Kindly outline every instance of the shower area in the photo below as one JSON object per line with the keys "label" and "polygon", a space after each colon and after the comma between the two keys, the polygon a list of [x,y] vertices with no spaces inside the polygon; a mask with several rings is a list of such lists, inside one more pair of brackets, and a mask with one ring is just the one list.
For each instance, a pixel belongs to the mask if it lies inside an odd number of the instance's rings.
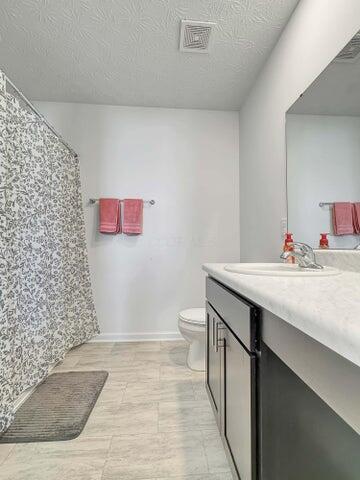
{"label": "shower area", "polygon": [[72,149],[37,112],[5,75],[0,70],[0,315],[0,432],[4,432],[14,419],[14,402],[24,391],[42,382],[54,365],[63,359],[68,350],[90,339],[99,331],[92,295],[86,245],[78,157]]}

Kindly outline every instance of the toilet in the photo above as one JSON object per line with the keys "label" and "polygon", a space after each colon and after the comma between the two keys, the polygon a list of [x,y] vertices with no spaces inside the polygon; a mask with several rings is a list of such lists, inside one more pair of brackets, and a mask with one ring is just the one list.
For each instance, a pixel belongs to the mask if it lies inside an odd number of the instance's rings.
{"label": "toilet", "polygon": [[189,344],[189,349],[187,359],[187,363],[190,369],[198,371],[205,371],[205,319],[206,317],[205,308],[190,308],[192,309],[187,309],[180,312],[178,318],[178,325],[180,333]]}

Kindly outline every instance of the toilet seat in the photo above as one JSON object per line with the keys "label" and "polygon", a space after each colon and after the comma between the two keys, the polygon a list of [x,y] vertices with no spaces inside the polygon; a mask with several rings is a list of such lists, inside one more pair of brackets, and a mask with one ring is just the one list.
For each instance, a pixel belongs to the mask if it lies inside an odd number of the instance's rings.
{"label": "toilet seat", "polygon": [[185,323],[201,326],[201,325],[205,325],[206,319],[206,317],[205,308],[190,308],[192,309],[187,309],[180,312],[179,315],[179,320],[180,320]]}

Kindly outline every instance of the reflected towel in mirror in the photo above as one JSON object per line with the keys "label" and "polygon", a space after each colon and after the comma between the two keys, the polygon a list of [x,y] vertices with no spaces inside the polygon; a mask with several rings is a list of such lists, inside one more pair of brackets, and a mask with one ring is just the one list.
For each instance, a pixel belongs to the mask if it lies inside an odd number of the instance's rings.
{"label": "reflected towel in mirror", "polygon": [[353,221],[354,233],[359,234],[360,234],[360,202],[357,202],[353,204]]}
{"label": "reflected towel in mirror", "polygon": [[349,202],[335,202],[333,208],[333,229],[335,235],[345,235],[354,234],[353,217],[352,208],[352,204]]}

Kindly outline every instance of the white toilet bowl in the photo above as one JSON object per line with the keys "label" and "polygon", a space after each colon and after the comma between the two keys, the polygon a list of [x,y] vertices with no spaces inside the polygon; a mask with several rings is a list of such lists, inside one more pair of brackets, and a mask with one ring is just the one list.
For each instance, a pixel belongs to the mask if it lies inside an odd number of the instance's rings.
{"label": "white toilet bowl", "polygon": [[187,363],[190,369],[198,371],[205,371],[205,319],[206,317],[205,308],[193,308],[191,309],[184,310],[179,313],[178,324],[180,333],[189,344],[189,349],[187,359]]}

